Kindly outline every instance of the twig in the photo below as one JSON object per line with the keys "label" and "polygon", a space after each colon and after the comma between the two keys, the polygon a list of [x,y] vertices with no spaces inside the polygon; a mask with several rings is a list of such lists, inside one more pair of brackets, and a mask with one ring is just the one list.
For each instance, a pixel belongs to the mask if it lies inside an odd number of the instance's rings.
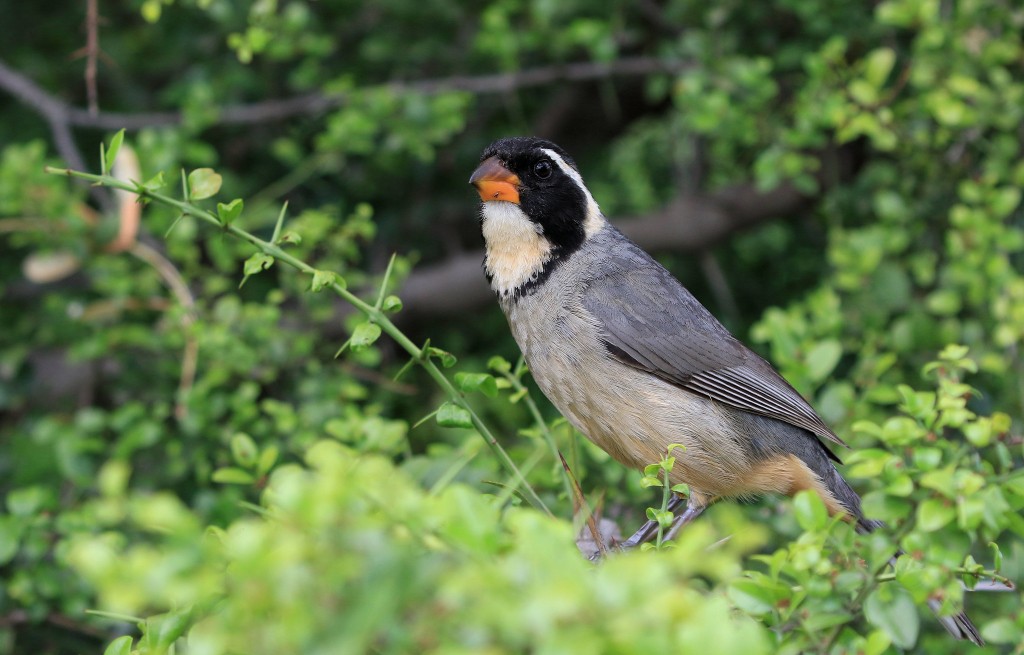
{"label": "twig", "polygon": [[185,310],[181,319],[181,325],[185,341],[180,378],[175,407],[175,417],[180,420],[187,416],[187,396],[193,385],[196,377],[198,354],[198,339],[190,330],[196,319],[194,297],[176,267],[157,250],[141,242],[135,242],[128,250],[132,255],[151,266],[156,270],[178,302]]}
{"label": "twig", "polygon": [[[75,633],[97,638],[106,639],[110,637],[108,633],[85,623],[55,612],[51,612],[45,616],[45,621],[51,624]],[[8,627],[26,623],[30,623],[36,621],[26,610],[16,609],[0,617],[0,627]]]}
{"label": "twig", "polygon": [[[856,611],[861,607],[867,597],[881,583],[879,578],[882,570],[890,565],[890,561],[887,560],[875,569],[869,572],[868,579],[860,589],[853,601],[849,606],[851,610]],[[912,518],[908,518],[896,530],[892,535],[892,539],[898,551],[900,542],[913,528],[914,522]],[[827,638],[820,652],[829,652],[842,631],[846,624],[841,624],[836,626]]]}
{"label": "twig", "polygon": [[[502,377],[511,385],[515,395],[519,393],[541,435],[551,451],[553,457],[562,457],[554,436],[533,398],[529,390],[521,381],[521,376],[526,368],[525,359],[520,358],[514,370],[501,372]],[[567,496],[573,497],[571,474],[566,466],[567,475],[562,476]]]}
{"label": "twig", "polygon": [[[6,90],[18,99],[36,109],[49,124],[55,148],[63,160],[73,169],[85,169],[85,162],[76,144],[71,130],[70,107],[41,89],[33,81],[8,67],[0,59],[0,87]],[[111,210],[113,204],[109,194],[102,193],[100,187],[90,187],[90,194],[107,213]],[[87,111],[75,110],[87,115]]]}
{"label": "twig", "polygon": [[[522,473],[488,427],[447,377],[432,360],[430,351],[419,347],[389,319],[385,313],[352,293],[339,281],[335,280],[326,286],[366,316],[369,321],[380,327],[382,332],[387,334],[419,364],[444,392],[449,401],[467,412],[473,426],[505,469],[511,474],[517,486],[522,487],[524,496],[531,505],[549,515],[550,511],[526,480]],[[47,166],[46,172],[89,181],[109,188],[125,190],[176,209],[181,213],[198,219],[253,245],[260,252],[307,275],[313,276],[318,272],[314,267],[288,253],[276,244],[264,240],[234,225],[223,225],[217,215],[191,204],[151,190],[140,184],[126,182],[107,175],[96,175],[78,171]]]}
{"label": "twig", "polygon": [[97,85],[97,62],[99,54],[98,17],[98,0],[87,0],[86,26],[87,30],[86,59],[85,78],[88,103],[88,112],[95,117],[99,112]]}
{"label": "twig", "polygon": [[571,481],[574,515],[578,512],[584,512],[586,524],[589,530],[602,559],[606,557],[608,552],[607,547],[597,525],[594,512],[589,506],[577,479],[571,470],[563,454],[559,450],[558,457],[566,475]]}
{"label": "twig", "polygon": [[738,320],[740,312],[727,278],[717,259],[710,250],[705,250],[699,254],[700,267],[711,289],[713,295],[717,303],[728,318],[734,321]]}
{"label": "twig", "polygon": [[[1016,588],[1016,584],[1013,580],[994,571],[986,569],[978,571],[968,569],[964,567],[955,567],[951,572],[966,576],[971,576],[979,579],[984,578],[990,579],[1003,585],[1006,589],[994,589],[997,591],[1011,591]],[[875,576],[875,580],[881,582],[894,581],[897,576],[895,572],[880,573]]]}

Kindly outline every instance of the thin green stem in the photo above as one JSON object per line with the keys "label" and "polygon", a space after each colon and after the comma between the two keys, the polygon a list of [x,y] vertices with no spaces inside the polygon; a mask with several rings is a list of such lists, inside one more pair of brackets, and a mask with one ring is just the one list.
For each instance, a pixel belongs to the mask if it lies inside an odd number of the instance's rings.
{"label": "thin green stem", "polygon": [[[879,577],[883,569],[890,564],[886,561],[870,573],[870,577],[860,589],[858,593],[850,607],[854,611],[861,607],[867,597],[880,583]],[[908,518],[896,531],[893,535],[893,541],[897,549],[902,538],[908,534],[912,529],[914,524],[913,520]],[[844,625],[840,623],[832,632],[826,641],[824,646],[821,652],[826,652],[830,650],[841,632]]]}
{"label": "thin green stem", "polygon": [[[1008,587],[1008,589],[1014,589],[1016,585],[1011,579],[992,570],[984,569],[977,571],[968,569],[964,567],[952,568],[952,572],[962,575],[966,575],[973,576],[977,578],[987,578],[1000,583]],[[880,573],[875,576],[875,580],[879,582],[886,582],[896,580],[896,572],[890,572],[888,573]]]}
{"label": "thin green stem", "polygon": [[[661,510],[663,513],[667,511],[671,492],[671,483],[668,469],[662,468],[663,482],[663,496]],[[664,542],[665,526],[659,519],[658,524],[658,529],[656,543],[656,549],[660,550]]]}
{"label": "thin green stem", "polygon": [[[349,291],[337,281],[329,285],[335,293],[357,309],[415,359],[451,401],[468,412],[474,427],[505,469],[510,473],[516,486],[522,486],[527,501],[536,508],[550,515],[550,511],[529,484],[514,462],[501,446],[491,431],[451,382],[422,349],[413,342],[377,307],[367,303]],[[214,213],[146,188],[140,184],[128,182],[104,175],[97,175],[74,170],[46,167],[46,172],[87,180],[102,186],[124,190],[177,209],[181,213],[210,224],[252,245],[260,251],[308,275],[312,275],[317,271],[312,266],[288,253],[275,244],[264,240],[234,225],[223,225]]]}
{"label": "thin green stem", "polygon": [[[509,382],[515,393],[522,395],[522,399],[539,431],[542,437],[546,442],[556,462],[561,456],[554,436],[528,389],[522,382],[520,378],[523,366],[522,359],[513,372],[503,372],[502,377]],[[572,487],[567,474],[563,470],[562,479],[568,499],[573,497]]]}

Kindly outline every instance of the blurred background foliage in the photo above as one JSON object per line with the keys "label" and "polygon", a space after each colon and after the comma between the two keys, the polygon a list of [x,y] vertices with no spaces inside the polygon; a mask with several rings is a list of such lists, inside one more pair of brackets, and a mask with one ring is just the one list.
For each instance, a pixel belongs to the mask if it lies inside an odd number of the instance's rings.
{"label": "blurred background foliage", "polygon": [[[643,0],[639,2],[255,0],[85,0],[0,5],[0,245],[0,653],[162,653],[314,653],[961,652],[923,607],[926,600],[960,601],[959,574],[980,564],[1015,579],[1024,563],[1022,448],[1024,295],[1024,156],[1024,9],[1000,0],[888,0],[870,3]],[[555,439],[591,503],[629,534],[659,497],[575,433],[508,367],[519,355],[482,280],[475,196],[464,183],[487,142],[508,134],[539,134],[572,151],[604,212],[662,260],[739,336],[768,356],[856,450],[840,454],[870,516],[888,521],[894,531],[859,538],[811,499],[716,505],[668,551],[615,557],[595,568],[575,552],[572,499],[543,433]],[[427,419],[446,397],[418,368],[394,379],[407,360],[389,339],[333,357],[360,319],[343,302],[309,292],[309,279],[279,265],[240,281],[251,247],[154,202],[134,227],[133,200],[42,172],[46,164],[98,170],[97,146],[123,127],[138,163],[125,174],[176,194],[179,171],[212,166],[224,179],[217,201],[245,200],[236,225],[268,239],[285,200],[288,251],[371,299],[393,252],[399,254],[389,288],[405,302],[395,320],[407,335],[457,355],[454,371],[494,374],[500,382],[470,400],[558,519],[525,508],[478,435]],[[968,595],[968,605],[992,652],[1023,652],[1024,618],[1017,592]],[[895,540],[911,555],[886,571]]]}

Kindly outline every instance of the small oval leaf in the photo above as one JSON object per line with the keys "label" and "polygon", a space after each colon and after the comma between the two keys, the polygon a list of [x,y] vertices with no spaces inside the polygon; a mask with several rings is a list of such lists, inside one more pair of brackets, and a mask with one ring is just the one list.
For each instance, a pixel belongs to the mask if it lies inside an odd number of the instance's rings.
{"label": "small oval leaf", "polygon": [[245,204],[242,199],[234,199],[229,204],[217,203],[217,210],[218,216],[222,225],[227,226],[231,224],[241,213]]}
{"label": "small oval leaf", "polygon": [[110,643],[104,652],[104,655],[130,655],[133,642],[133,638],[129,635],[124,635],[126,636],[119,637]]}
{"label": "small oval leaf", "polygon": [[363,323],[356,327],[349,342],[350,348],[355,352],[363,350],[373,344],[381,336],[381,327],[375,324],[367,322]]}
{"label": "small oval leaf", "polygon": [[110,145],[106,150],[104,163],[105,165],[104,171],[108,173],[112,170],[123,141],[125,133],[125,129],[122,129],[117,132],[111,140]]}
{"label": "small oval leaf", "polygon": [[436,415],[436,420],[439,425],[443,427],[460,428],[472,428],[473,425],[470,413],[465,409],[450,402],[445,402],[439,409]]}
{"label": "small oval leaf", "polygon": [[220,190],[222,183],[222,176],[210,168],[196,169],[189,173],[188,178],[188,184],[190,191],[189,200],[199,200],[208,198],[214,195]]}
{"label": "small oval leaf", "polygon": [[212,481],[225,484],[243,484],[247,485],[253,483],[255,479],[250,473],[241,469],[233,467],[226,467],[215,470],[212,475]]}
{"label": "small oval leaf", "polygon": [[241,432],[237,432],[232,438],[230,444],[233,457],[236,463],[243,467],[250,468],[256,463],[258,449],[255,443],[250,436]]}

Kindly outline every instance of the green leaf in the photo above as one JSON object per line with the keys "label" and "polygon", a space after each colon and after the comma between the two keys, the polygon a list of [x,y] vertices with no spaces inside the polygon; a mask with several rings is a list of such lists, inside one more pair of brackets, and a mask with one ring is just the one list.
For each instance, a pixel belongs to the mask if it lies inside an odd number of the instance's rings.
{"label": "green leaf", "polygon": [[996,217],[1003,218],[1012,213],[1020,203],[1021,199],[1021,191],[1013,187],[1005,187],[994,192],[990,204]]}
{"label": "green leaf", "polygon": [[97,485],[102,495],[110,497],[123,495],[127,487],[131,473],[131,469],[129,465],[125,460],[113,459],[105,463],[100,470],[97,477]]}
{"label": "green leaf", "polygon": [[511,372],[512,367],[509,361],[500,356],[493,356],[488,360],[487,367],[499,373],[507,373]]}
{"label": "green leaf", "polygon": [[349,341],[349,346],[355,353],[364,350],[375,342],[380,336],[382,332],[381,328],[377,324],[366,322],[356,327]]}
{"label": "green leaf", "polygon": [[969,347],[961,344],[947,344],[939,354],[938,358],[943,361],[950,361],[954,362],[965,358],[969,352]]}
{"label": "green leaf", "polygon": [[38,485],[11,490],[7,495],[6,502],[8,510],[12,515],[24,517],[28,517],[38,513],[48,504],[48,498],[52,492],[49,488]]}
{"label": "green leaf", "polygon": [[879,587],[869,595],[864,604],[864,614],[868,622],[883,630],[890,638],[893,644],[902,649],[911,649],[917,641],[920,624],[920,618],[912,599],[906,590],[894,583],[890,583]]}
{"label": "green leaf", "polygon": [[243,267],[244,276],[239,285],[239,289],[243,286],[250,276],[270,268],[274,262],[274,258],[263,253],[255,253],[246,260]]}
{"label": "green leaf", "polygon": [[450,353],[435,347],[429,346],[425,348],[425,353],[428,358],[438,358],[441,362],[443,368],[451,368],[457,361],[456,357]]}
{"label": "green leaf", "polygon": [[755,580],[745,579],[739,579],[730,584],[726,594],[736,607],[754,616],[762,616],[771,612],[774,608],[777,598],[772,590],[764,587]]}
{"label": "green leaf", "polygon": [[278,244],[280,236],[289,202],[285,200],[279,213],[271,239],[271,243]]}
{"label": "green leaf", "polygon": [[931,471],[937,468],[942,462],[943,453],[941,449],[928,447],[929,448],[915,447],[913,457],[915,466],[924,471]]}
{"label": "green leaf", "polygon": [[901,474],[893,478],[885,488],[886,493],[893,496],[906,497],[912,494],[915,488],[913,480],[909,475]]}
{"label": "green leaf", "polygon": [[119,637],[111,642],[104,651],[104,655],[130,655],[132,650],[133,638],[129,635]]}
{"label": "green leaf", "polygon": [[473,428],[472,418],[469,412],[464,408],[450,402],[444,402],[435,415],[437,423],[442,427],[457,428]]}
{"label": "green leaf", "polygon": [[233,457],[236,463],[246,468],[251,468],[256,462],[258,450],[257,446],[250,436],[241,432],[237,432],[231,439],[230,445]]}
{"label": "green leaf", "polygon": [[296,245],[300,244],[302,240],[301,236],[297,233],[289,230],[284,232],[279,238],[278,243],[283,244],[291,244]]}
{"label": "green leaf", "polygon": [[918,527],[925,532],[930,532],[935,531],[943,527],[956,518],[956,510],[954,506],[947,505],[945,501],[938,499],[927,499],[919,505],[917,513]]}
{"label": "green leaf", "polygon": [[145,21],[152,24],[157,22],[161,16],[162,8],[162,4],[161,0],[145,0],[140,7],[140,12]]}
{"label": "green leaf", "polygon": [[666,528],[670,527],[674,519],[673,513],[667,510],[663,510],[649,507],[646,511],[646,514],[649,520],[654,521],[659,524],[662,528]]}
{"label": "green leaf", "polygon": [[[664,485],[663,481],[655,475],[643,475],[640,480],[640,484],[641,488],[661,487],[665,486]],[[654,465],[656,469],[658,465]]]}
{"label": "green leaf", "polygon": [[881,88],[890,74],[894,65],[896,57],[895,52],[890,48],[878,48],[869,53],[864,59],[864,79],[875,88]]}
{"label": "green leaf", "polygon": [[112,138],[109,146],[106,150],[104,157],[104,164],[103,171],[106,175],[112,170],[123,141],[125,133],[125,129],[120,129]]}
{"label": "green leaf", "polygon": [[933,292],[925,299],[925,304],[931,313],[941,316],[949,316],[958,313],[962,306],[962,298],[958,291],[951,289],[940,289]]}
{"label": "green leaf", "polygon": [[267,474],[278,460],[279,454],[279,450],[277,446],[273,445],[269,445],[260,454],[257,465],[257,471],[258,475],[263,476]]}
{"label": "green leaf", "polygon": [[1003,563],[1003,556],[998,544],[994,542],[989,542],[988,546],[993,550],[993,567],[996,572],[1001,571]]}
{"label": "green leaf", "polygon": [[820,530],[826,527],[829,521],[829,516],[824,504],[818,494],[810,490],[802,490],[794,498],[793,504],[796,517],[801,528],[807,531]]}
{"label": "green leaf", "polygon": [[316,270],[313,275],[311,286],[311,292],[318,292],[327,287],[329,287],[336,283],[345,288],[344,280],[336,272],[328,271]]}
{"label": "green leaf", "polygon": [[985,641],[995,644],[1009,644],[1020,643],[1024,637],[1024,630],[1021,629],[1014,620],[1006,617],[1002,617],[989,622],[982,627],[981,634]]}
{"label": "green leaf", "polygon": [[247,485],[252,484],[255,480],[254,476],[248,472],[238,468],[232,467],[224,467],[214,471],[211,478],[214,482],[226,484],[240,484]]}
{"label": "green leaf", "polygon": [[22,527],[23,523],[17,517],[5,515],[0,515],[0,566],[9,562],[17,553],[21,536],[23,529]]}
{"label": "green leaf", "polygon": [[244,204],[242,199],[234,199],[229,204],[217,203],[217,211],[221,224],[226,227],[232,223],[242,212]]}
{"label": "green leaf", "polygon": [[163,171],[160,171],[155,175],[141,185],[144,190],[154,192],[164,187],[166,183],[164,179]]}
{"label": "green leaf", "polygon": [[496,380],[493,376],[485,373],[474,373],[460,372],[455,375],[454,380],[456,387],[461,391],[468,393],[479,392],[488,397],[495,398],[498,394],[498,388]]}
{"label": "green leaf", "polygon": [[163,653],[167,652],[178,639],[182,637],[192,625],[195,619],[193,606],[146,618],[144,633],[140,641],[140,652]]}
{"label": "green leaf", "polygon": [[188,176],[188,184],[190,191],[189,200],[199,200],[211,197],[216,194],[220,190],[222,183],[222,176],[210,168],[199,168],[190,172]]}
{"label": "green leaf", "polygon": [[886,521],[895,521],[903,518],[913,508],[908,501],[889,495],[881,491],[873,491],[865,494],[862,499],[862,508],[865,514],[871,518]]}
{"label": "green leaf", "polygon": [[973,495],[960,495],[957,499],[956,512],[957,510],[957,522],[959,527],[964,530],[969,530],[977,528],[980,524],[984,517],[986,507],[984,498]]}
{"label": "green leaf", "polygon": [[403,307],[402,301],[396,295],[388,295],[383,301],[382,306],[382,310],[387,313],[394,313],[400,311]]}
{"label": "green leaf", "polygon": [[814,381],[818,382],[824,380],[835,368],[842,354],[842,348],[838,340],[830,339],[816,343],[807,354],[806,360],[808,376]]}

